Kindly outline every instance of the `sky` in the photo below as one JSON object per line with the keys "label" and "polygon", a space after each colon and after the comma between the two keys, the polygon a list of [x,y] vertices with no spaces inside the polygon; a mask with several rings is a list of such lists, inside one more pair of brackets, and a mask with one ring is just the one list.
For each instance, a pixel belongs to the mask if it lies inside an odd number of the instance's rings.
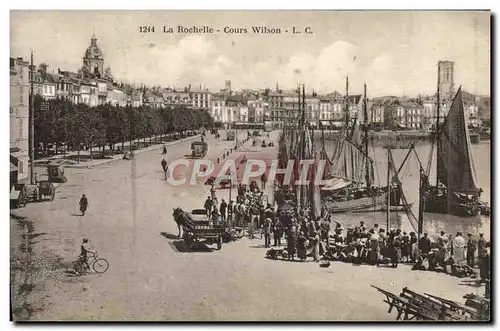
{"label": "sky", "polygon": [[[67,70],[76,71],[82,66],[82,58],[94,31],[105,58],[105,67],[109,66],[115,78],[120,81],[139,84],[170,86],[203,85],[213,91],[223,88],[225,80],[230,80],[234,89],[275,87],[278,82],[282,89],[295,88],[298,82],[319,93],[336,91],[345,92],[345,76],[349,75],[349,93],[361,93],[366,82],[368,96],[433,94],[436,90],[437,78],[437,61],[442,60],[455,61],[455,83],[473,94],[490,94],[490,12],[437,11],[356,11],[76,11],[11,11],[11,57],[29,57],[30,49],[34,50],[35,63],[46,62],[51,70]],[[221,31],[226,27],[251,29],[252,26],[265,26],[291,30],[293,26],[302,31],[308,26],[313,33],[296,35],[288,33],[270,35],[260,34],[226,34]],[[163,26],[178,27],[206,26],[222,30],[211,34],[167,34],[162,32]],[[155,26],[155,33],[139,33],[139,26]]]}

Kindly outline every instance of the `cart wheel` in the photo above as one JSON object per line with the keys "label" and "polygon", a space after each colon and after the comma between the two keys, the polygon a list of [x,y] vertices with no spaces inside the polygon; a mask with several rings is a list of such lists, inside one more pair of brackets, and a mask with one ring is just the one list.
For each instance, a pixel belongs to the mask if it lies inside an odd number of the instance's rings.
{"label": "cart wheel", "polygon": [[217,250],[220,250],[222,247],[222,237],[219,236],[217,242]]}

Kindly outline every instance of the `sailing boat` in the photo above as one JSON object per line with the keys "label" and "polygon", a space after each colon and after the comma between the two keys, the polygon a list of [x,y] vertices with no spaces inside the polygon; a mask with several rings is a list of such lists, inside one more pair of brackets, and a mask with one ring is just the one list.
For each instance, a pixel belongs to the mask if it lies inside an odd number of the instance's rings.
{"label": "sailing boat", "polygon": [[[285,168],[289,160],[294,160],[294,167],[292,179],[292,183],[299,179],[300,171],[300,161],[305,160],[315,160],[310,167],[307,175],[308,185],[281,185],[275,189],[275,200],[278,204],[279,209],[284,210],[288,210],[295,214],[308,210],[310,219],[316,219],[321,213],[321,199],[319,193],[319,188],[316,184],[315,178],[319,160],[316,159],[313,144],[313,135],[305,117],[305,86],[302,86],[302,96],[298,88],[300,121],[292,123],[288,122],[285,126],[280,137],[279,144],[279,168]],[[281,176],[278,180],[280,183]]]}
{"label": "sailing boat", "polygon": [[482,190],[478,187],[471,149],[471,144],[464,107],[461,86],[455,96],[449,111],[442,125],[437,125],[436,139],[437,147],[437,178],[435,186],[430,186],[428,180],[432,160],[431,156],[425,176],[426,186],[424,192],[424,212],[450,214],[460,216],[474,216],[480,214],[489,214],[490,210],[486,203],[479,200]]}
{"label": "sailing boat", "polygon": [[[385,208],[389,200],[391,206],[396,206],[400,204],[401,190],[399,186],[392,188],[391,193],[387,201],[389,188],[373,186],[374,180],[374,161],[369,155],[369,142],[367,118],[366,83],[364,89],[364,123],[363,127],[364,135],[362,139],[360,125],[357,115],[351,128],[349,128],[348,121],[349,104],[346,102],[346,116],[345,135],[338,140],[331,160],[323,147],[322,158],[326,160],[329,165],[328,170],[329,184],[321,188],[324,204],[327,210],[333,213],[360,211],[379,211]],[[346,100],[348,99],[348,79],[346,85]]]}

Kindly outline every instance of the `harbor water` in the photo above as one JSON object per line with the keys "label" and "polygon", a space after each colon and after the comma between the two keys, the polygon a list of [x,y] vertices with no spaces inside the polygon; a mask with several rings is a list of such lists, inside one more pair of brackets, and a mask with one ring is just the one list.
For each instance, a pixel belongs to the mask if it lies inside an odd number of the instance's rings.
{"label": "harbor water", "polygon": [[[475,234],[484,233],[485,238],[490,239],[490,216],[462,217],[451,215],[428,213],[424,213],[424,231],[432,237],[442,231],[454,235],[458,232]],[[471,145],[478,186],[483,190],[481,199],[491,205],[490,174],[490,141],[486,141]],[[419,181],[419,162],[413,152],[401,170],[399,176],[403,184],[403,190],[408,201],[412,205],[412,212],[418,219]],[[369,212],[357,213],[336,214],[334,219],[346,227],[357,225],[363,219],[368,227],[378,223],[382,228],[387,228],[387,212]],[[387,150],[379,146],[370,147],[370,155],[375,161],[375,183],[386,186],[387,182]],[[389,220],[389,228],[400,228],[404,231],[414,231],[408,217],[404,211],[391,212]],[[431,142],[419,141],[415,147],[416,153],[425,170],[430,156]],[[392,149],[392,155],[397,168],[399,168],[408,152],[408,149]],[[436,148],[434,148],[430,177],[431,185],[436,179]],[[331,157],[333,151],[334,141],[325,138],[325,149]],[[315,149],[320,148],[321,142],[319,138],[315,138]]]}

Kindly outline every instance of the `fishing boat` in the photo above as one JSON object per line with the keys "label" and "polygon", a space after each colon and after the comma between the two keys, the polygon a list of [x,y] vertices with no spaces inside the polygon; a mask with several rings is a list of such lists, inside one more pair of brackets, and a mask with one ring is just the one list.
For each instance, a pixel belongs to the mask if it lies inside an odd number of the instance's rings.
{"label": "fishing boat", "polygon": [[[274,196],[280,210],[286,210],[296,215],[302,212],[313,220],[321,215],[321,198],[319,192],[319,187],[316,183],[316,179],[319,160],[314,150],[313,137],[314,135],[312,127],[306,122],[305,113],[305,87],[302,85],[302,95],[298,87],[298,110],[299,118],[288,118],[287,122],[279,138],[279,168],[283,169],[287,167],[288,161],[293,160],[294,164],[290,185],[284,182],[284,176],[277,174],[277,182],[274,191]],[[300,174],[301,170],[300,165],[302,160],[311,160],[312,164],[309,167],[307,175],[308,184],[304,183],[296,185],[296,181],[300,180]]]}
{"label": "fishing boat", "polygon": [[[460,86],[455,96],[449,111],[442,125],[438,125],[434,140],[437,147],[436,174],[436,185],[429,185],[429,175],[432,164],[432,157],[434,146],[433,142],[427,170],[423,173],[425,186],[423,207],[425,212],[431,213],[450,214],[460,216],[474,216],[480,214],[489,215],[490,207],[484,202],[480,200],[482,189],[478,186],[471,148],[471,143],[463,101],[462,90]],[[438,120],[439,124],[439,89],[438,91]]]}
{"label": "fishing boat", "polygon": [[[369,155],[369,146],[370,138],[368,134],[366,91],[366,83],[364,89],[364,113],[363,138],[357,115],[350,126],[348,101],[346,104],[346,119],[343,133],[336,143],[332,158],[328,157],[323,142],[322,158],[328,163],[326,177],[328,184],[321,187],[321,194],[324,207],[329,211],[333,213],[379,211],[387,209],[388,191],[392,191],[389,196],[390,206],[401,206],[401,188],[393,183],[388,184],[394,187],[374,185],[374,161]],[[348,100],[348,77],[346,83],[346,100]]]}

